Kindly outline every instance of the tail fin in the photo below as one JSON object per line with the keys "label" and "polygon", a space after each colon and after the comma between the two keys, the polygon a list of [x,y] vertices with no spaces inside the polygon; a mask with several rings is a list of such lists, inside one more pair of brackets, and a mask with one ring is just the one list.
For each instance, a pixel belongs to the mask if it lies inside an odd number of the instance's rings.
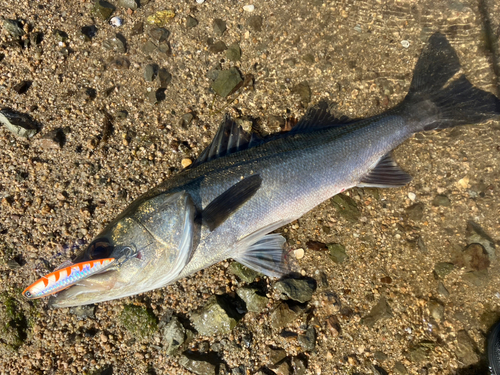
{"label": "tail fin", "polygon": [[483,122],[500,114],[500,100],[494,95],[474,87],[463,74],[456,78],[455,77],[461,68],[457,54],[443,34],[435,33],[430,38],[428,44],[424,49],[416,65],[409,92],[406,97],[403,105],[411,119],[415,121],[416,131],[442,129],[456,126]]}

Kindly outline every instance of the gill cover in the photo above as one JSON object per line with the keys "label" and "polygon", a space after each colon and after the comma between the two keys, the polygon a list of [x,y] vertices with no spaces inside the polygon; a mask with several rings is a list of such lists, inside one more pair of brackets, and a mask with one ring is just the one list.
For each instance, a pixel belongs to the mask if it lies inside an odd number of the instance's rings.
{"label": "gill cover", "polygon": [[[50,304],[55,307],[66,307],[99,302],[125,297],[162,287],[174,281],[190,259],[192,253],[195,210],[191,197],[185,191],[173,193],[165,193],[143,200],[128,209],[106,228],[78,259],[88,257],[93,258],[97,257],[97,253],[118,259],[127,259],[115,269],[86,279],[55,296]],[[95,247],[96,242],[99,246]]]}

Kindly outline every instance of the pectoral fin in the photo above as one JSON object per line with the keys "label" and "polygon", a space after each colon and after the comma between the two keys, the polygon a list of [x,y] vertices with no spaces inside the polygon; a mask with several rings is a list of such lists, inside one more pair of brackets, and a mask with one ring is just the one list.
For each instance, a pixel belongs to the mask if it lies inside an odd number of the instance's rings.
{"label": "pectoral fin", "polygon": [[381,188],[398,187],[404,186],[411,181],[412,177],[402,170],[393,160],[390,153],[388,153],[382,157],[370,172],[365,176],[361,180],[357,185],[359,187],[377,187]]}
{"label": "pectoral fin", "polygon": [[233,213],[237,210],[258,191],[262,183],[262,178],[257,174],[245,178],[227,190],[216,198],[210,203],[206,207],[201,213],[197,219],[202,221],[203,224],[208,226],[211,232],[220,225]]}

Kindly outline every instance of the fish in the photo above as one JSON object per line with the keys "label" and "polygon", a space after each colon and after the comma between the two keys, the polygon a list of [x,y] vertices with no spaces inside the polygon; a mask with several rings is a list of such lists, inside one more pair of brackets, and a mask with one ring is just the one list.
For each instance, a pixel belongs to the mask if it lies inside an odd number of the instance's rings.
{"label": "fish", "polygon": [[302,119],[289,131],[262,138],[243,131],[229,115],[225,116],[213,140],[191,166],[158,185],[134,201],[116,218],[74,259],[74,263],[110,258],[126,260],[106,271],[81,279],[49,299],[49,305],[55,308],[90,304],[126,297],[164,287],[198,271],[230,258],[269,277],[281,277],[290,271],[290,264],[283,236],[273,231],[297,219],[327,199],[352,187],[398,188],[410,183],[411,177],[398,166],[391,155],[392,150],[416,133],[485,122],[500,115],[500,100],[493,94],[474,87],[461,72],[461,67],[457,54],[443,34],[435,33],[430,38],[417,61],[408,94],[401,103],[382,113],[368,118],[355,120],[333,116],[328,103],[322,101],[308,110]]}

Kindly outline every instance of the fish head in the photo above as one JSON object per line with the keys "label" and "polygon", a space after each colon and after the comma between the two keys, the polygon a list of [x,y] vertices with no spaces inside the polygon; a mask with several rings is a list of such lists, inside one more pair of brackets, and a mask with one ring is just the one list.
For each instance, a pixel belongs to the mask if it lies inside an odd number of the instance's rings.
{"label": "fish head", "polygon": [[190,196],[185,191],[173,193],[163,193],[154,197],[141,199],[135,202],[115,220],[107,226],[87,248],[72,261],[79,262],[91,259],[112,258],[116,259],[116,265],[102,273],[83,279],[51,298],[50,305],[54,307],[68,307],[95,303],[133,295],[162,287],[174,281],[190,259],[192,250],[194,226],[195,209]]}

